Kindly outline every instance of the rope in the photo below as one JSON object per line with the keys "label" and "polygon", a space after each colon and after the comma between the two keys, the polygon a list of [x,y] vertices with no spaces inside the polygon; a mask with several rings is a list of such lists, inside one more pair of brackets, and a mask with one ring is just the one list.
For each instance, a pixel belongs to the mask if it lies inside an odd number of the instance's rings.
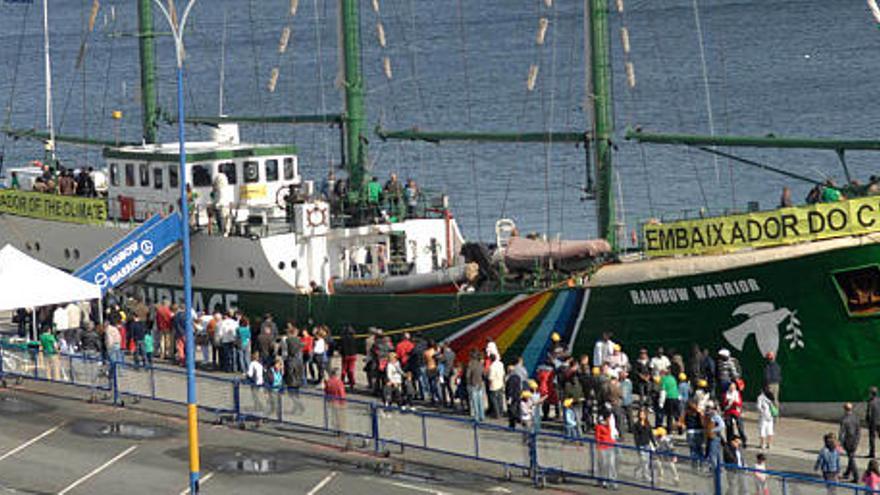
{"label": "rope", "polygon": [[[704,39],[699,12],[699,7],[698,0],[693,0],[693,5],[694,19],[698,38],[703,82],[710,135],[715,137],[715,129],[708,75],[708,70],[705,51]],[[713,160],[716,179],[716,184],[720,184],[720,173],[717,155]]]}
{"label": "rope", "polygon": [[[313,5],[316,47],[317,48],[315,56],[317,70],[318,84],[317,88],[321,115],[326,115],[327,111],[324,81],[324,74],[322,50],[321,30],[321,26],[319,10],[319,0],[314,0]],[[324,138],[323,140],[324,162],[332,169],[332,164],[330,158],[330,153],[327,133],[323,133]],[[317,135],[313,133],[314,139],[317,139]]]}
{"label": "rope", "polygon": [[[24,13],[22,17],[20,34],[16,52],[15,67],[12,74],[12,80],[10,97],[6,109],[6,114],[4,120],[4,127],[10,127],[14,103],[21,56],[23,49],[24,36],[27,24],[27,18],[32,4],[26,2]],[[5,157],[9,136],[4,133],[3,140],[2,151],[1,155]],[[0,163],[0,168],[2,168],[2,163]]]}
{"label": "rope", "polygon": [[[544,123],[544,129],[549,133],[552,129],[555,107],[555,102],[557,66],[557,47],[559,38],[558,33],[554,32],[551,54],[551,66],[550,89],[549,116],[544,107],[545,103],[546,89],[546,85],[542,85],[542,116]],[[544,172],[544,187],[545,199],[544,210],[545,224],[544,229],[545,233],[549,235],[550,231],[550,166],[552,151],[552,135],[544,144],[545,157]],[[558,9],[554,9],[553,27],[558,27]]]}
{"label": "rope", "polygon": [[[260,51],[255,38],[256,31],[254,13],[254,0],[249,0],[248,5],[249,33],[253,58],[254,80],[255,90],[257,101],[258,111],[260,116],[265,116],[264,102],[260,88],[260,68],[259,64],[260,58]],[[267,140],[267,129],[265,124],[260,126],[263,140]]]}
{"label": "rope", "polygon": [[645,178],[646,186],[646,190],[650,214],[652,218],[655,216],[655,209],[653,201],[652,190],[651,186],[652,182],[650,179],[645,150],[644,144],[639,143],[639,149],[643,171],[643,177]]}
{"label": "rope", "polygon": [[[467,56],[468,48],[468,43],[467,32],[465,28],[462,0],[457,0],[457,12],[460,38],[461,42],[460,48],[463,64],[463,71],[465,82],[465,104],[467,124],[469,129],[472,123],[471,108],[471,95],[469,71],[469,61]],[[482,240],[482,229],[480,209],[480,200],[479,179],[476,167],[476,159],[473,147],[469,147],[469,153],[474,194],[475,208],[477,227],[477,238]]]}
{"label": "rope", "polygon": [[[471,313],[435,322],[396,329],[389,331],[383,331],[383,336],[388,336],[406,333],[417,333],[448,325],[476,318],[493,312],[507,305],[511,301],[504,301],[506,302]],[[539,297],[542,295],[567,285],[570,280],[565,280],[540,291],[528,295],[521,300],[524,302]],[[354,338],[367,338],[372,334],[356,334]]]}

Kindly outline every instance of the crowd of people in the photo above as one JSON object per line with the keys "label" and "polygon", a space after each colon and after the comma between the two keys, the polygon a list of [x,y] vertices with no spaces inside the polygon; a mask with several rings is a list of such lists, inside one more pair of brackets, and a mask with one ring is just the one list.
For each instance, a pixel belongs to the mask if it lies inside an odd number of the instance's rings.
{"label": "crowd of people", "polygon": [[[459,349],[405,332],[396,339],[379,329],[370,329],[363,343],[350,326],[335,336],[325,324],[299,328],[291,322],[280,327],[268,313],[255,326],[240,312],[193,313],[195,340],[204,367],[239,374],[253,386],[276,390],[321,387],[335,401],[344,401],[346,392],[358,389],[359,363],[368,380],[359,391],[375,395],[384,405],[402,408],[433,407],[470,415],[478,423],[490,418],[505,418],[509,427],[539,433],[549,422],[573,442],[592,435],[597,443],[599,467],[605,479],[616,480],[616,444],[623,442],[628,434],[643,454],[635,475],[649,480],[653,473],[666,473],[677,482],[677,458],[686,454],[676,451],[676,438],[684,438],[688,458],[709,466],[724,464],[754,469],[756,487],[766,486],[766,450],[771,449],[780,410],[779,399],[782,371],[772,352],[767,354],[761,376],[755,407],[759,421],[756,462],[749,467],[743,453],[750,446],[743,421],[745,383],[742,367],[726,348],[713,352],[695,345],[688,358],[674,351],[640,349],[632,361],[608,332],[595,343],[592,355],[572,356],[555,332],[550,337],[546,354],[530,372],[523,357],[514,358],[505,365],[496,343],[489,339],[480,349]],[[134,367],[151,366],[157,357],[184,364],[185,314],[183,308],[166,300],[153,305],[137,299],[117,299],[111,293],[100,319],[97,305],[73,304],[41,309],[37,316],[42,361],[50,378],[63,379],[64,370],[58,363],[59,352],[123,361],[129,353]],[[847,403],[838,433],[826,435],[815,468],[826,480],[862,482],[873,489],[880,488],[876,462],[871,461],[860,478],[855,455],[860,439],[861,422]],[[875,439],[880,433],[880,401],[876,388],[871,389],[865,419],[869,429],[870,458],[875,456]],[[34,317],[21,309],[17,318],[21,326]],[[339,354],[341,371],[330,367],[333,354]],[[848,455],[846,469],[841,473],[841,454]],[[737,483],[744,483],[743,477],[730,477]]]}
{"label": "crowd of people", "polygon": [[[67,196],[94,197],[98,195],[95,182],[94,169],[90,167],[75,171],[64,167],[59,164],[54,168],[39,162],[34,162],[34,166],[41,168],[42,173],[34,178],[32,190],[37,192],[57,194]],[[23,189],[17,172],[12,172],[9,185],[9,189]]]}

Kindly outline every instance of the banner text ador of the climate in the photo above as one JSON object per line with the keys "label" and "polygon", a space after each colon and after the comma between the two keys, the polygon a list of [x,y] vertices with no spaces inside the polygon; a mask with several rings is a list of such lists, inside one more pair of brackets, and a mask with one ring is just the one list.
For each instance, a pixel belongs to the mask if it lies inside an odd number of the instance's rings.
{"label": "banner text ador of the climate", "polygon": [[880,231],[880,195],[837,202],[785,208],[775,210],[693,220],[646,224],[643,233],[643,241],[646,254],[651,257],[662,256],[691,255],[730,252],[748,248],[759,248],[871,233]]}

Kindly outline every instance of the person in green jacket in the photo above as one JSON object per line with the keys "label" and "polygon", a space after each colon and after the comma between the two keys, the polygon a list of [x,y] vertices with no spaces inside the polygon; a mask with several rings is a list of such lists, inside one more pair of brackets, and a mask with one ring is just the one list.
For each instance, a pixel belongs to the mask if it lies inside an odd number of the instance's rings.
{"label": "person in green jacket", "polygon": [[669,432],[673,431],[673,425],[678,425],[681,412],[680,411],[679,393],[678,384],[674,376],[670,374],[666,369],[661,372],[661,395],[660,402],[666,422],[666,428]]}
{"label": "person in green jacket", "polygon": [[40,335],[40,343],[44,361],[44,365],[46,369],[46,378],[53,380],[57,380],[61,379],[60,366],[60,359],[58,353],[58,343],[51,329],[47,329]]}

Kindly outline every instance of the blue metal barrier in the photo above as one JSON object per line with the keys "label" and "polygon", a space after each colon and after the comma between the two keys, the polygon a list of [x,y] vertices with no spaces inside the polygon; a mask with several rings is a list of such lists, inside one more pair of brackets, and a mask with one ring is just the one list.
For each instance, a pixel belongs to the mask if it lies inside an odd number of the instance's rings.
{"label": "blue metal barrier", "polygon": [[[605,448],[590,437],[570,437],[553,432],[512,429],[499,425],[475,422],[469,418],[422,411],[405,410],[358,399],[335,400],[313,390],[272,390],[266,387],[256,387],[237,378],[229,379],[198,372],[199,407],[221,416],[227,415],[239,424],[252,419],[270,421],[369,441],[377,454],[387,446],[395,445],[485,462],[502,466],[508,476],[512,469],[522,469],[541,487],[548,478],[589,480],[604,484],[632,486],[663,493],[721,495],[732,494],[729,482],[743,483],[757,475],[765,476],[773,494],[799,494],[809,488],[861,495],[874,492],[857,485],[831,482],[796,474],[727,465],[713,466],[705,460],[671,452],[656,452],[618,443]],[[98,389],[111,392],[115,404],[121,404],[124,396],[185,405],[185,374],[183,370],[164,366],[140,367],[122,362],[108,362],[82,355],[64,355],[68,374],[60,379],[50,377],[48,361],[29,349],[0,348],[0,379],[16,377]],[[106,382],[100,372],[106,367]],[[87,373],[85,383],[81,376],[84,369]]]}

